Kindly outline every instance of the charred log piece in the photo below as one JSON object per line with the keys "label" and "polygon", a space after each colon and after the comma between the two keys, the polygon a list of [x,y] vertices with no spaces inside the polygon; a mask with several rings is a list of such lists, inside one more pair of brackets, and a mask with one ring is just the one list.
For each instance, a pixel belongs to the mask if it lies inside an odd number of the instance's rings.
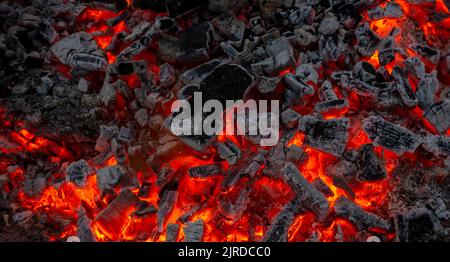
{"label": "charred log piece", "polygon": [[163,232],[164,228],[164,224],[166,219],[173,209],[178,198],[178,192],[176,191],[165,191],[160,201],[159,208],[157,214],[157,218],[158,230],[159,232]]}
{"label": "charred log piece", "polygon": [[323,120],[318,119],[312,116],[305,116],[300,118],[299,123],[299,130],[305,133],[305,137],[304,144],[316,148],[320,150],[331,154],[335,156],[340,156],[344,152],[348,139],[348,131],[349,121],[345,118],[341,119]]}
{"label": "charred log piece", "polygon": [[145,216],[145,215],[157,213],[158,210],[157,209],[154,205],[148,202],[144,201],[139,201],[136,210],[133,214],[139,217]]}
{"label": "charred log piece", "polygon": [[307,153],[302,148],[295,145],[287,146],[287,141],[283,136],[275,147],[273,147],[266,158],[266,167],[263,171],[266,175],[277,178],[281,178],[280,174],[280,170],[289,162],[296,164],[303,163],[307,161],[308,157]]}
{"label": "charred log piece", "polygon": [[432,105],[427,108],[424,113],[424,117],[435,127],[437,131],[443,134],[450,128],[450,101],[449,99],[445,99]]}
{"label": "charred log piece", "polygon": [[349,196],[351,200],[354,200],[355,198],[355,193],[344,175],[340,174],[333,174],[332,177],[333,185],[338,188],[343,189],[341,190],[345,191],[346,195]]}
{"label": "charred log piece", "polygon": [[379,116],[370,116],[363,121],[363,128],[373,142],[375,146],[379,145],[384,147],[397,153],[398,154],[402,154],[406,152],[413,152],[420,145],[421,141],[420,137],[405,128],[394,124],[385,120]]}
{"label": "charred log piece", "polygon": [[124,227],[128,221],[128,216],[135,208],[138,203],[138,199],[130,190],[126,189],[121,192],[106,208],[99,213],[95,219],[96,224],[101,230],[101,231],[111,239],[118,239],[124,228]]}
{"label": "charred log piece", "polygon": [[247,206],[250,200],[250,198],[251,188],[246,188],[240,192],[235,202],[232,202],[228,200],[223,201],[222,199],[220,202],[220,211],[225,217],[231,221],[235,222],[239,221],[242,217],[243,212],[247,209]]}
{"label": "charred log piece", "polygon": [[293,48],[289,42],[285,37],[280,37],[272,39],[272,34],[268,32],[267,36],[262,36],[266,38],[265,50],[269,58],[257,63],[252,64],[251,66],[253,73],[257,75],[268,74],[275,74],[285,69],[289,68],[293,68],[295,65],[295,60],[293,56]]}
{"label": "charred log piece", "polygon": [[372,144],[366,144],[361,146],[359,150],[359,156],[357,162],[358,169],[357,174],[357,179],[361,181],[375,181],[383,179],[387,176],[387,172],[383,160],[375,153],[374,148]]}
{"label": "charred log piece", "polygon": [[212,20],[212,23],[219,33],[227,38],[231,42],[241,43],[244,37],[244,33],[246,28],[246,23],[243,21],[238,19],[232,11],[228,11],[217,17]]}
{"label": "charred log piece", "polygon": [[263,94],[270,93],[274,92],[278,84],[281,80],[281,78],[277,76],[275,77],[270,77],[262,76],[261,78],[260,76],[259,82],[257,86],[258,90]]}
{"label": "charred log piece", "polygon": [[390,230],[390,224],[386,221],[374,214],[365,211],[359,206],[350,200],[342,196],[336,200],[335,205],[335,211],[338,216],[348,219],[352,223],[360,230],[371,228],[379,228],[385,230]]}
{"label": "charred log piece", "polygon": [[306,180],[302,175],[295,165],[291,163],[287,163],[282,170],[283,178],[286,183],[290,186],[297,196],[298,201],[302,203],[302,207],[313,212],[319,220],[324,220],[327,216],[329,212],[329,203],[325,196]]}
{"label": "charred log piece", "polygon": [[186,226],[183,227],[184,235],[184,241],[187,242],[201,242],[203,238],[205,224],[203,220],[199,219],[194,222],[188,222]]}

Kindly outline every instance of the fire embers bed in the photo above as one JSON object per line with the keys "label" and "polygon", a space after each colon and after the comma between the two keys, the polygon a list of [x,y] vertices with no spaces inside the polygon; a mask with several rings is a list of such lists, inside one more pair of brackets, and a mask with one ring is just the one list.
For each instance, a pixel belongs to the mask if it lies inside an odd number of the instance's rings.
{"label": "fire embers bed", "polygon": [[[345,1],[269,0],[170,0],[24,1],[0,2],[0,79],[0,214],[0,240],[11,241],[346,241],[444,241],[450,239],[450,91],[450,13],[448,0]],[[280,140],[274,147],[259,147],[260,135],[174,136],[168,126],[172,118],[171,105],[177,99],[189,99],[194,92],[202,92],[204,99],[280,100]]]}

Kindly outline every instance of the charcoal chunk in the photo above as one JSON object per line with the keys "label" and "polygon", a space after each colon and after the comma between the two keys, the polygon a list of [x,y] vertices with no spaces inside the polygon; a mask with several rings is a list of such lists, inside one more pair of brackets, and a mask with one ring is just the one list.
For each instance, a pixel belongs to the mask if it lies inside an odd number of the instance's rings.
{"label": "charcoal chunk", "polygon": [[372,228],[378,228],[386,230],[390,230],[390,224],[375,214],[364,211],[362,208],[350,200],[342,196],[336,200],[335,205],[335,211],[338,216],[348,219],[352,223],[360,230]]}
{"label": "charcoal chunk", "polygon": [[384,162],[380,158],[375,152],[372,144],[364,144],[359,150],[359,157],[357,163],[358,168],[357,175],[358,180],[363,181],[375,181],[379,180],[384,179],[387,175]]}
{"label": "charcoal chunk", "polygon": [[438,223],[429,210],[425,208],[413,208],[399,213],[394,216],[394,223],[396,231],[396,240],[404,242],[420,242],[424,241],[437,240],[437,232],[439,227]]}
{"label": "charcoal chunk", "polygon": [[222,166],[219,164],[211,164],[209,165],[204,165],[190,168],[188,172],[189,176],[193,177],[194,178],[205,178],[222,174]]}
{"label": "charcoal chunk", "polygon": [[424,117],[441,133],[445,133],[450,127],[450,101],[449,99],[445,99],[432,105],[427,108],[424,113]]}
{"label": "charcoal chunk", "polygon": [[172,223],[167,225],[166,236],[166,242],[176,242],[177,239],[179,234],[180,226],[177,224],[172,224]]}
{"label": "charcoal chunk", "polygon": [[290,163],[287,163],[282,170],[283,179],[292,189],[296,193],[298,201],[302,203],[302,207],[306,209],[310,210],[317,216],[319,220],[323,220],[327,217],[329,210],[329,203],[325,196],[306,180],[294,164]]}
{"label": "charcoal chunk", "polygon": [[344,152],[348,139],[348,130],[349,122],[347,118],[342,119],[320,120],[314,117],[310,116],[305,116],[300,119],[299,130],[303,131],[306,135],[305,137],[304,144],[318,149],[336,156],[340,156]]}
{"label": "charcoal chunk", "polygon": [[96,224],[101,230],[101,231],[111,239],[117,239],[120,235],[129,220],[129,215],[134,209],[138,203],[138,199],[130,190],[126,189],[121,192],[108,206],[99,213],[95,219]]}
{"label": "charcoal chunk", "polygon": [[165,191],[160,201],[157,216],[158,232],[163,232],[163,227],[168,215],[170,214],[173,209],[178,198],[178,192],[176,191]]}
{"label": "charcoal chunk", "polygon": [[69,181],[74,182],[77,186],[82,186],[86,185],[88,176],[90,171],[90,168],[88,164],[85,160],[79,160],[81,161],[74,162],[69,165],[67,169],[67,173],[69,178]]}
{"label": "charcoal chunk", "polygon": [[402,154],[406,152],[413,152],[418,147],[421,142],[420,137],[405,128],[394,124],[385,120],[379,116],[370,116],[363,121],[363,128],[368,135],[370,139],[372,139],[375,146],[379,145],[384,147],[397,153],[398,154]]}
{"label": "charcoal chunk", "polygon": [[194,222],[188,222],[186,226],[183,227],[184,235],[184,241],[187,242],[201,242],[203,238],[205,224],[203,220],[199,219]]}

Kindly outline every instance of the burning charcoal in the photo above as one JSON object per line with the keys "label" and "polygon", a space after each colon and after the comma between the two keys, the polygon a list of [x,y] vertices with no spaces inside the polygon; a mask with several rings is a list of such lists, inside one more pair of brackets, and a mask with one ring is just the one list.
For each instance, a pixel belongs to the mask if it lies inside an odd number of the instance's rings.
{"label": "burning charcoal", "polygon": [[129,220],[129,215],[134,209],[138,203],[138,199],[131,191],[127,189],[122,191],[108,206],[99,213],[95,219],[96,225],[100,228],[103,233],[111,239],[117,239],[121,234],[124,228]]}
{"label": "burning charcoal", "polygon": [[101,70],[105,70],[107,65],[106,57],[103,51],[99,47],[93,37],[89,34],[85,32],[79,32],[66,37],[62,39],[54,45],[51,49],[54,55],[58,58],[60,62],[66,65],[70,66],[75,69],[80,69],[92,71]]}
{"label": "burning charcoal", "polygon": [[116,164],[115,166],[108,166],[101,169],[97,171],[96,175],[97,179],[97,184],[98,188],[102,191],[107,190],[114,190],[115,187],[119,185],[129,186],[133,184],[133,179],[129,176],[131,176],[125,168]]}
{"label": "burning charcoal", "polygon": [[431,213],[428,209],[424,208],[413,208],[397,214],[394,217],[394,221],[396,233],[396,240],[404,242],[412,242],[425,241],[436,240],[436,234],[440,227],[439,223],[435,217]]}
{"label": "burning charcoal", "polygon": [[289,161],[295,164],[302,162],[304,162],[307,160],[308,156],[302,148],[296,145],[292,145],[288,147],[286,156],[288,161]]}
{"label": "burning charcoal", "polygon": [[242,167],[236,170],[230,169],[228,173],[222,183],[222,188],[227,189],[234,186],[242,177],[247,177],[251,178],[255,176],[261,168],[265,161],[265,157],[268,152],[264,150],[260,150],[254,157],[242,165]]}
{"label": "burning charcoal", "polygon": [[389,18],[402,18],[404,15],[400,5],[394,2],[387,2],[385,9],[386,17]]}
{"label": "burning charcoal", "polygon": [[331,35],[335,34],[338,29],[339,31],[340,25],[337,20],[333,17],[327,17],[329,18],[324,18],[321,23],[318,30],[319,33],[325,35]]}
{"label": "burning charcoal", "polygon": [[135,113],[135,118],[137,122],[142,128],[146,126],[148,124],[148,120],[149,116],[147,111],[148,110],[144,108],[142,109],[141,109]]}
{"label": "burning charcoal", "polygon": [[327,184],[319,177],[317,177],[312,181],[312,185],[321,192],[327,197],[333,196],[334,194],[333,192]]}
{"label": "burning charcoal", "polygon": [[199,219],[194,222],[188,222],[186,226],[183,227],[184,237],[184,241],[187,242],[201,242],[203,238],[205,224],[203,220]]}
{"label": "burning charcoal", "polygon": [[117,58],[118,61],[125,60],[129,60],[133,57],[143,52],[155,39],[159,34],[169,32],[177,31],[178,29],[175,20],[167,17],[158,17],[155,22],[145,33],[139,40],[134,42],[131,46],[128,47],[119,54]]}
{"label": "burning charcoal", "polygon": [[370,63],[362,61],[363,62],[358,62],[354,67],[354,74],[356,78],[364,82],[369,83],[370,83],[376,79],[376,71],[374,67]]}
{"label": "burning charcoal", "polygon": [[117,137],[117,141],[118,140],[126,144],[130,144],[133,138],[130,129],[126,127],[122,127],[119,132]]}
{"label": "burning charcoal", "polygon": [[313,84],[318,84],[319,80],[319,75],[313,65],[309,63],[308,63],[300,65],[296,69],[296,76],[301,77],[303,81],[307,83],[310,82],[315,83]]}
{"label": "burning charcoal", "polygon": [[39,178],[41,177],[33,179],[28,179],[23,182],[23,189],[27,195],[32,196],[38,195],[39,194],[44,190],[47,184],[46,183],[46,179],[44,178]]}
{"label": "burning charcoal", "polygon": [[397,66],[395,66],[392,72],[392,76],[396,79],[396,85],[397,89],[399,92],[403,101],[407,106],[412,107],[418,104],[418,100],[416,96],[409,83],[409,81],[405,74],[403,69]]}
{"label": "burning charcoal", "polygon": [[300,207],[300,200],[296,199],[293,199],[282,209],[274,219],[272,223],[262,240],[264,242],[288,242],[288,231],[290,227],[294,221],[296,214],[304,211]]}
{"label": "burning charcoal", "polygon": [[297,127],[300,116],[298,113],[291,109],[287,109],[282,113],[281,120],[282,118],[282,123],[288,128],[293,128]]}
{"label": "burning charcoal", "polygon": [[363,121],[363,128],[369,137],[373,142],[375,146],[380,145],[399,154],[403,154],[405,152],[413,152],[418,147],[421,142],[420,137],[408,130],[398,125],[396,125],[383,119],[382,117],[378,116],[370,116]]}
{"label": "burning charcoal", "polygon": [[291,45],[287,39],[283,37],[279,37],[267,43],[265,46],[266,51],[269,56],[273,58],[274,62],[274,71],[269,71],[265,70],[262,72],[271,73],[278,72],[286,68],[295,66],[295,60],[293,56],[293,49]]}
{"label": "burning charcoal", "polygon": [[425,67],[424,63],[417,57],[415,55],[414,57],[410,57],[405,60],[406,69],[410,72],[414,74],[418,79],[424,79],[426,74]]}
{"label": "burning charcoal", "polygon": [[352,223],[360,230],[371,228],[378,228],[386,230],[390,230],[390,224],[386,221],[374,214],[365,211],[359,206],[350,200],[342,196],[336,200],[335,205],[335,211],[338,216],[348,219]]}
{"label": "burning charcoal", "polygon": [[110,19],[106,22],[109,27],[111,28],[115,26],[124,21],[128,20],[131,16],[131,15],[130,11],[126,10],[125,10],[115,17]]}
{"label": "burning charcoal", "polygon": [[221,65],[221,61],[217,59],[215,59],[187,71],[180,76],[180,80],[181,80],[186,84],[200,84],[207,75],[209,74],[220,65]]}
{"label": "burning charcoal", "polygon": [[124,145],[118,142],[118,141],[115,137],[111,142],[111,151],[114,155],[116,160],[119,164],[125,164],[127,160],[127,151]]}
{"label": "burning charcoal", "polygon": [[375,153],[374,148],[372,144],[366,144],[361,146],[359,150],[359,158],[357,163],[358,167],[357,178],[361,181],[375,181],[383,179],[387,176],[387,171],[386,173],[385,165],[380,157]]}
{"label": "burning charcoal", "polygon": [[436,102],[435,101],[436,94],[439,89],[439,82],[436,75],[436,71],[433,73],[424,75],[424,76],[420,81],[417,88],[416,93],[417,98],[418,96],[418,100],[420,108],[424,109],[424,110]]}
{"label": "burning charcoal", "polygon": [[375,20],[379,20],[385,18],[385,10],[379,6],[375,6],[377,7],[368,10],[368,15],[370,19]]}
{"label": "burning charcoal", "polygon": [[322,102],[317,103],[315,106],[315,110],[321,113],[341,112],[348,108],[349,104],[347,100],[345,99],[339,99],[336,94],[331,83],[329,81],[325,81],[319,90],[319,97]]}
{"label": "burning charcoal", "polygon": [[110,147],[110,141],[119,134],[119,130],[117,126],[111,126],[101,125],[100,128],[100,134],[96,142],[95,150],[99,152],[103,152],[107,151]]}
{"label": "burning charcoal", "polygon": [[450,114],[449,116],[450,108],[450,101],[449,99],[445,99],[432,105],[427,108],[424,113],[424,117],[442,134],[446,132],[450,127]]}
{"label": "burning charcoal", "polygon": [[382,39],[379,44],[379,49],[378,58],[380,65],[386,66],[390,63],[395,60],[395,55],[398,50],[397,46],[396,48],[394,37],[389,36]]}
{"label": "burning charcoal", "polygon": [[425,140],[424,147],[431,152],[437,156],[450,156],[450,137],[448,136],[428,136]]}
{"label": "burning charcoal", "polygon": [[206,165],[190,168],[188,172],[189,175],[194,178],[205,178],[222,174],[222,166],[219,164],[209,164],[211,165]]}
{"label": "burning charcoal", "polygon": [[262,76],[260,79],[259,83],[257,86],[258,90],[262,93],[264,94],[273,92],[276,88],[281,79],[280,77],[268,77]]}
{"label": "burning charcoal", "polygon": [[215,145],[217,149],[218,155],[219,153],[220,158],[225,160],[231,165],[235,165],[240,159],[242,155],[242,153],[238,146],[231,141],[227,140],[223,142],[216,142]]}
{"label": "burning charcoal", "polygon": [[341,174],[333,174],[332,178],[333,180],[333,185],[336,187],[341,189],[345,191],[346,195],[348,195],[353,201],[355,197],[355,193],[349,184],[346,178]]}
{"label": "burning charcoal", "polygon": [[90,168],[88,164],[85,160],[79,160],[81,161],[74,162],[70,164],[67,168],[67,172],[69,179],[69,181],[73,182],[78,186],[82,187],[86,185],[87,181],[87,178],[90,172]]}
{"label": "burning charcoal", "polygon": [[169,167],[163,167],[158,174],[157,185],[162,188],[163,187],[164,187],[171,178],[175,172],[176,171]]}
{"label": "burning charcoal", "polygon": [[329,205],[328,201],[325,196],[306,180],[302,175],[295,165],[291,163],[287,163],[282,170],[283,178],[287,184],[289,184],[292,189],[296,194],[299,202],[301,202],[303,207],[310,210],[317,216],[319,220],[323,220],[327,217],[329,210]]}
{"label": "burning charcoal", "polygon": [[294,30],[295,36],[296,41],[299,46],[304,47],[308,47],[315,43],[319,40],[316,34],[315,30],[316,29],[312,26],[307,25],[300,28]]}
{"label": "burning charcoal", "polygon": [[219,210],[227,219],[227,220],[235,222],[239,221],[242,217],[243,212],[247,209],[248,204],[250,200],[250,196],[251,190],[249,189],[245,189],[241,191],[240,191],[238,196],[235,202],[234,202],[227,200],[224,201],[222,199],[219,204],[220,206]]}
{"label": "burning charcoal", "polygon": [[165,191],[161,199],[159,204],[159,208],[157,214],[157,218],[158,230],[159,232],[163,232],[164,226],[165,221],[173,209],[178,198],[178,192],[176,191]]}
{"label": "burning charcoal", "polygon": [[210,36],[212,29],[212,25],[208,22],[198,24],[191,27],[182,32],[180,42],[181,43],[180,48],[176,56],[177,61],[184,63],[193,63],[197,62],[206,61],[209,59],[209,48]]}
{"label": "burning charcoal", "polygon": [[172,224],[172,223],[167,225],[166,234],[166,242],[176,242],[179,234],[180,226],[177,224]]}
{"label": "burning charcoal", "polygon": [[293,105],[297,104],[301,102],[302,98],[306,96],[310,96],[314,94],[314,88],[306,83],[301,79],[301,77],[290,74],[286,74],[283,78],[286,88],[284,96],[287,105]]}
{"label": "burning charcoal", "polygon": [[212,20],[212,23],[219,33],[225,36],[229,40],[233,42],[241,42],[244,36],[244,32],[246,28],[246,24],[243,20],[238,20],[232,11],[228,11],[219,16]]}
{"label": "burning charcoal", "polygon": [[371,57],[375,52],[377,48],[380,41],[380,39],[375,32],[374,32],[370,29],[370,25],[366,22],[367,23],[360,24],[357,28],[355,32],[357,40],[357,49],[360,54],[367,57]]}
{"label": "burning charcoal", "polygon": [[412,44],[408,47],[410,48],[419,55],[424,58],[428,61],[433,64],[437,64],[438,63],[440,58],[440,51],[427,46],[419,44],[415,43],[417,44]]}
{"label": "burning charcoal", "polygon": [[299,125],[299,130],[303,131],[306,135],[305,137],[304,144],[318,149],[336,156],[340,156],[344,152],[348,139],[348,130],[349,122],[347,118],[340,119],[324,120],[320,120],[314,117],[310,116],[305,116],[300,118]]}
{"label": "burning charcoal", "polygon": [[136,214],[138,216],[145,216],[145,215],[157,213],[157,209],[153,204],[143,201],[139,201],[139,203],[134,214]]}
{"label": "burning charcoal", "polygon": [[163,88],[168,88],[172,86],[176,83],[176,73],[174,68],[169,64],[166,63],[162,65],[161,64],[159,74],[160,86]]}
{"label": "burning charcoal", "polygon": [[83,210],[84,209],[80,209],[77,222],[77,235],[80,240],[80,242],[96,242],[96,239],[93,232],[92,231],[92,223],[91,219],[88,218]]}
{"label": "burning charcoal", "polygon": [[345,51],[346,47],[344,44],[342,35],[334,34],[332,35],[327,35],[329,36],[322,35],[319,40],[319,51],[321,56],[324,60],[325,61],[337,61]]}
{"label": "burning charcoal", "polygon": [[266,31],[264,21],[260,16],[256,16],[258,17],[253,17],[249,19],[249,23],[253,34],[258,36],[263,35]]}
{"label": "burning charcoal", "polygon": [[30,224],[33,224],[33,218],[34,214],[32,211],[28,210],[25,211],[17,213],[15,213],[12,218],[12,222],[17,225],[19,225],[26,228],[30,226]]}

